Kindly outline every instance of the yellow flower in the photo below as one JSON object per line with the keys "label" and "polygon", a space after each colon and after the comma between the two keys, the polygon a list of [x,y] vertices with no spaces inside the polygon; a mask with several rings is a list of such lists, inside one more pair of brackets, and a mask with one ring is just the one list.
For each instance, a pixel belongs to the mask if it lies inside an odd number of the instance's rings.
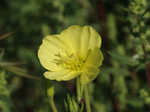
{"label": "yellow flower", "polygon": [[70,80],[78,76],[80,76],[80,81],[82,84],[86,84],[90,82],[95,79],[99,72],[99,68],[97,68],[101,66],[103,60],[103,56],[101,50],[100,52],[101,42],[101,38],[99,34],[91,27],[89,26],[85,26],[73,25],[68,28],[59,34],[57,35],[50,35],[44,38],[42,43],[39,49],[38,54],[39,59],[44,68],[46,68],[48,71],[45,72],[44,75],[47,79],[61,81],[65,81]]}

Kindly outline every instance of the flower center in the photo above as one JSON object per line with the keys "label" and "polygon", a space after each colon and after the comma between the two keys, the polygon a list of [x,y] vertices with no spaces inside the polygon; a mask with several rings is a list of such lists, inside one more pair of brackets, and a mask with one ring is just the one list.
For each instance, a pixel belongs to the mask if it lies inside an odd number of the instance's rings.
{"label": "flower center", "polygon": [[55,63],[59,66],[63,67],[63,68],[75,71],[80,71],[81,70],[83,65],[85,62],[85,60],[81,58],[80,57],[79,55],[75,54],[70,55],[66,56],[63,56],[59,54],[55,56],[59,57],[57,58],[59,59],[55,59]]}

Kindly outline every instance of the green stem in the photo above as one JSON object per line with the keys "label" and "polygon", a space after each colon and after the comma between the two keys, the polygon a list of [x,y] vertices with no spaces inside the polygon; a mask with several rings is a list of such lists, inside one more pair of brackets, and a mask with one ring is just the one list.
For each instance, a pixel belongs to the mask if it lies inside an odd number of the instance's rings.
{"label": "green stem", "polygon": [[91,112],[90,101],[89,95],[88,86],[86,84],[84,88],[84,93],[86,105],[86,108],[87,112]]}
{"label": "green stem", "polygon": [[53,97],[50,97],[50,103],[52,110],[52,112],[57,112],[57,111],[54,101]]}
{"label": "green stem", "polygon": [[81,97],[80,92],[81,94],[80,89],[80,81],[78,77],[76,81],[76,86],[77,98],[78,102],[80,102],[81,98],[80,99],[80,95]]}
{"label": "green stem", "polygon": [[78,102],[80,103],[81,100],[83,95],[83,85],[81,85],[79,76],[76,81],[76,86],[77,98]]}

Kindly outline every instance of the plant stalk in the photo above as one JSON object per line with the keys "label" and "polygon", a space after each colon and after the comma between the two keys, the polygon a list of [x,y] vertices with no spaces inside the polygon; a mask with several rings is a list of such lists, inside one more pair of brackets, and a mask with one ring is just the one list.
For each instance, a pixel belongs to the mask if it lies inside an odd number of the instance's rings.
{"label": "plant stalk", "polygon": [[57,112],[57,110],[54,102],[54,98],[52,97],[50,97],[50,104],[52,111],[53,112]]}
{"label": "plant stalk", "polygon": [[83,85],[81,85],[79,76],[76,81],[76,86],[77,98],[78,102],[81,103],[80,101],[81,101],[83,94]]}
{"label": "plant stalk", "polygon": [[90,100],[89,95],[88,86],[86,84],[84,88],[84,93],[86,105],[86,110],[87,112],[91,112]]}

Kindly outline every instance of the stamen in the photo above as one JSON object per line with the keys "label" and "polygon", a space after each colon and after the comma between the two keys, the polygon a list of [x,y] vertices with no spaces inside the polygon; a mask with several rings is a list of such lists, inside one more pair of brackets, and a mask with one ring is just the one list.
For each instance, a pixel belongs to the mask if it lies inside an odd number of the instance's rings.
{"label": "stamen", "polygon": [[67,69],[68,69],[76,71],[80,71],[82,68],[82,66],[84,63],[86,61],[81,58],[79,58],[81,57],[76,54],[72,54],[68,56],[63,56],[60,54],[59,54],[54,55],[58,57],[58,59],[55,59],[54,62],[55,63],[59,66],[61,66]]}

